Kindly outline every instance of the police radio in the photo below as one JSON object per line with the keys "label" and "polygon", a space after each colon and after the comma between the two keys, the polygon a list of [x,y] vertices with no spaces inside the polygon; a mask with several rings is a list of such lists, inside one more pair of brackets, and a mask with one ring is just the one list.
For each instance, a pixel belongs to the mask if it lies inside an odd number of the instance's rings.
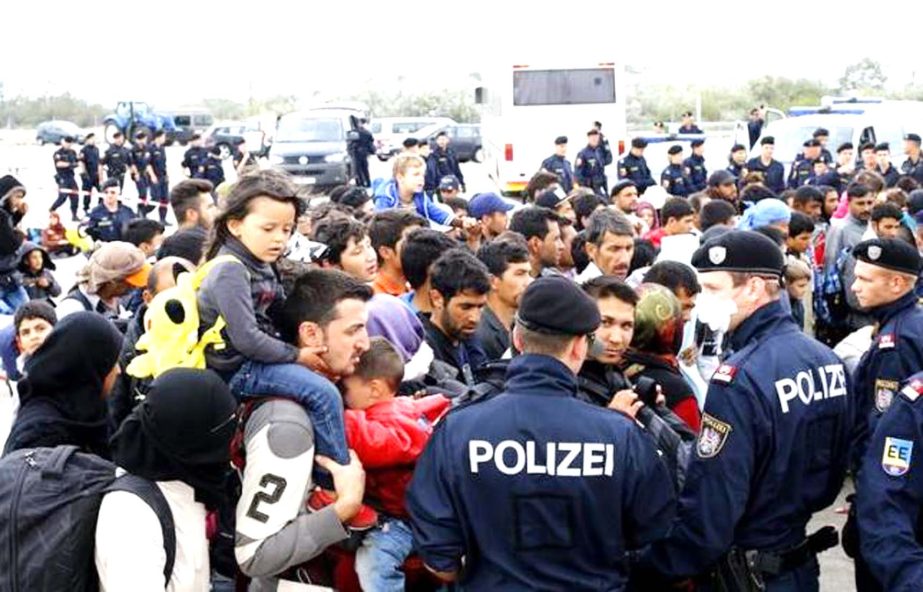
{"label": "police radio", "polygon": [[658,386],[656,381],[648,377],[641,376],[636,379],[633,384],[632,389],[638,396],[639,400],[648,406],[655,407],[658,393]]}

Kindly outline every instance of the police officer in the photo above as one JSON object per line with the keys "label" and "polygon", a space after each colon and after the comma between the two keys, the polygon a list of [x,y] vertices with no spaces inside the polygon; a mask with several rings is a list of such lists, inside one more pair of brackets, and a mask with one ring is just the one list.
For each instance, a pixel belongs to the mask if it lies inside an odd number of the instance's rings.
{"label": "police officer", "polygon": [[574,172],[571,164],[566,158],[568,138],[565,136],[560,136],[555,139],[555,154],[545,159],[541,165],[541,169],[553,173],[557,176],[562,189],[567,193],[572,192],[574,181]]}
{"label": "police officer", "polygon": [[349,147],[350,154],[354,161],[356,166],[356,184],[361,187],[370,187],[371,182],[368,164],[368,158],[375,153],[374,137],[368,130],[366,126],[368,120],[364,119],[359,119],[356,131],[358,135],[358,139],[350,142]]}
{"label": "police officer", "polygon": [[674,496],[665,464],[659,459],[651,440],[631,419],[615,411],[589,405],[577,398],[577,376],[590,348],[590,337],[601,322],[597,305],[570,280],[559,276],[537,279],[523,294],[513,334],[513,344],[522,354],[509,362],[504,392],[455,409],[437,426],[422,456],[418,459],[406,500],[418,551],[427,566],[446,580],[458,579],[465,590],[624,590],[627,578],[626,553],[662,537],[673,513]]}
{"label": "police officer", "polygon": [[205,162],[209,151],[203,147],[203,141],[200,133],[194,133],[190,141],[190,146],[185,152],[181,165],[189,178],[204,178],[204,172]]}
{"label": "police officer", "polygon": [[682,159],[683,150],[680,145],[673,145],[668,150],[669,164],[664,170],[661,175],[661,184],[672,196],[685,197],[692,193],[690,181],[686,175]]}
{"label": "police officer", "polygon": [[813,164],[815,160],[819,159],[821,147],[819,140],[811,139],[803,142],[803,149],[802,158],[793,163],[788,180],[788,189],[796,189],[807,184],[810,179],[813,175]]}
{"label": "police officer", "polygon": [[599,147],[600,143],[600,135],[597,129],[591,129],[587,134],[588,144],[578,154],[574,166],[574,179],[579,186],[591,189],[598,195],[607,195],[607,183],[603,160],[601,160]]}
{"label": "police officer", "polygon": [[147,144],[147,140],[146,133],[142,131],[135,134],[135,143],[131,151],[131,175],[137,189],[138,197],[138,215],[143,218],[150,211],[149,202],[149,197],[150,179],[147,172],[150,164],[150,150]]}
{"label": "police officer", "polygon": [[836,544],[836,532],[826,528],[806,538],[805,529],[812,514],[832,504],[842,487],[848,463],[849,434],[854,420],[853,401],[843,362],[829,349],[804,334],[780,302],[782,272],[785,264],[783,254],[772,240],[756,232],[735,230],[706,242],[691,258],[699,273],[703,292],[698,298],[699,319],[713,329],[727,330],[731,353],[712,375],[705,400],[701,429],[687,472],[686,481],[670,537],[653,544],[642,564],[670,579],[700,575],[708,591],[718,577],[762,581],[766,587],[724,589],[764,589],[768,592],[818,590],[817,552]]}
{"label": "police officer", "polygon": [[161,130],[153,133],[153,141],[150,152],[149,174],[151,199],[159,203],[159,217],[162,224],[168,225],[166,219],[169,206],[169,190],[167,170],[167,161],[165,147],[166,137],[164,131]]}
{"label": "police officer", "polygon": [[113,143],[109,145],[102,159],[102,163],[106,168],[107,179],[118,179],[120,192],[123,188],[125,174],[131,163],[131,152],[124,145],[124,135],[120,132],[116,132],[113,136]]}
{"label": "police officer", "polygon": [[643,194],[647,188],[656,184],[653,178],[643,153],[648,144],[643,138],[634,138],[631,143],[630,153],[618,162],[618,175],[621,180],[630,180],[638,187],[639,194]]}
{"label": "police officer", "polygon": [[921,154],[921,137],[915,133],[910,133],[905,136],[904,143],[904,151],[908,158],[901,164],[901,171],[903,175],[907,175],[912,177],[919,183],[923,184],[923,154]]}
{"label": "police officer", "polygon": [[747,174],[747,151],[745,146],[741,144],[736,144],[731,147],[729,158],[729,165],[726,169],[727,172],[731,173],[738,182]]}
{"label": "police officer", "polygon": [[[609,141],[603,133],[602,130],[602,123],[599,121],[593,121],[593,129],[599,132],[599,142],[597,150],[599,161],[602,163],[603,169],[613,163],[613,156]],[[604,195],[608,195],[608,180],[606,176],[604,176]]]}
{"label": "police officer", "polygon": [[205,162],[204,174],[204,178],[212,183],[212,185],[216,188],[225,181],[225,175],[219,146],[215,146],[208,151],[208,156]]}
{"label": "police officer", "polygon": [[895,394],[891,407],[880,420],[869,444],[858,479],[856,501],[862,553],[867,559],[869,569],[876,579],[880,589],[897,592],[921,590],[923,586],[923,526],[919,518],[923,500],[923,467],[920,462],[923,441],[923,372],[910,377],[901,390]]}
{"label": "police officer", "polygon": [[[817,128],[812,135],[812,139],[817,141],[818,149],[814,160],[821,159],[826,165],[831,165],[833,162],[833,158],[831,153],[826,147],[829,136],[829,131],[824,128]],[[802,152],[796,155],[796,162],[797,162],[807,159],[812,160]]]}
{"label": "police officer", "polygon": [[705,139],[695,139],[691,143],[692,154],[682,162],[684,172],[690,184],[689,191],[692,193],[705,189],[708,176],[705,166],[704,149]]}
{"label": "police officer", "polygon": [[[436,146],[426,160],[431,164],[436,183],[445,176],[452,175],[456,176],[461,184],[463,194],[466,190],[464,178],[455,152],[449,147],[450,139],[445,131],[440,131],[436,137]],[[436,190],[434,186],[432,190]]]}
{"label": "police officer", "polygon": [[881,142],[874,147],[877,165],[875,169],[884,179],[888,188],[895,186],[900,176],[899,172],[893,165],[890,160],[890,147],[888,142]]}
{"label": "police officer", "polygon": [[62,139],[60,148],[54,152],[53,157],[56,172],[55,179],[58,189],[58,196],[49,211],[54,211],[69,199],[73,222],[78,220],[78,189],[75,176],[75,172],[78,166],[78,159],[77,154],[72,148],[74,137],[67,136]]}
{"label": "police officer", "polygon": [[682,120],[680,128],[678,130],[678,134],[701,134],[705,133],[695,124],[693,114],[690,110],[682,114]]}
{"label": "police officer", "polygon": [[85,215],[89,213],[92,191],[95,189],[98,193],[100,190],[100,155],[98,147],[95,144],[95,134],[91,132],[85,137],[84,144],[79,153],[78,159],[82,167],[81,177],[82,185],[81,189],[83,194],[83,209]]}
{"label": "police officer", "polygon": [[[853,457],[854,468],[858,469],[870,436],[898,393],[901,385],[909,376],[923,367],[923,308],[918,303],[914,290],[923,262],[916,248],[900,239],[872,239],[860,243],[851,251],[856,259],[855,282],[850,286],[863,310],[873,317],[877,326],[871,347],[861,359],[855,371],[855,389],[857,406],[858,428]],[[879,590],[862,559],[869,561],[871,556],[856,557],[856,583],[858,591]],[[853,511],[847,531],[853,532],[855,516]],[[847,549],[855,556],[855,548]]]}
{"label": "police officer", "polygon": [[775,193],[779,194],[785,189],[784,166],[773,158],[774,148],[774,137],[770,136],[765,136],[760,140],[761,150],[761,156],[750,159],[747,163],[747,169],[751,172],[759,172],[763,174],[764,180],[764,184]]}

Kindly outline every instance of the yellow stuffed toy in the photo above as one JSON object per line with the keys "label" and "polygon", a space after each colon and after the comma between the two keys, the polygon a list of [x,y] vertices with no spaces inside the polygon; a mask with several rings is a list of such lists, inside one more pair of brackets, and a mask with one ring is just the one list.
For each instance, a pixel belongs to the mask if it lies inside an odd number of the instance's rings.
{"label": "yellow stuffed toy", "polygon": [[179,275],[176,286],[160,292],[148,305],[144,320],[145,331],[136,344],[136,348],[140,353],[129,364],[126,370],[129,375],[138,378],[155,378],[171,368],[205,368],[205,350],[209,345],[221,350],[225,344],[220,332],[227,325],[220,315],[214,324],[199,337],[200,318],[197,307],[197,291],[208,272],[217,264],[230,261],[241,263],[232,256],[222,256],[209,261],[193,273],[186,272]]}

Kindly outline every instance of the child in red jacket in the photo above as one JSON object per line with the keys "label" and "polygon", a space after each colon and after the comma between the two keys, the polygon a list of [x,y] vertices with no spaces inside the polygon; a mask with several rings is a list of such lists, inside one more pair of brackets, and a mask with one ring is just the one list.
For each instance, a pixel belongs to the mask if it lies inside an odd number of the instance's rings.
{"label": "child in red jacket", "polygon": [[345,418],[347,439],[350,448],[355,451],[367,473],[366,484],[366,500],[381,510],[382,525],[367,534],[356,554],[356,570],[363,590],[383,592],[404,590],[404,575],[400,568],[413,549],[413,541],[404,504],[404,496],[413,474],[413,467],[430,437],[434,422],[449,409],[450,401],[439,394],[418,399],[395,396],[404,373],[403,361],[393,346],[384,337],[371,338],[369,350],[362,355],[353,375],[343,380],[346,406]]}

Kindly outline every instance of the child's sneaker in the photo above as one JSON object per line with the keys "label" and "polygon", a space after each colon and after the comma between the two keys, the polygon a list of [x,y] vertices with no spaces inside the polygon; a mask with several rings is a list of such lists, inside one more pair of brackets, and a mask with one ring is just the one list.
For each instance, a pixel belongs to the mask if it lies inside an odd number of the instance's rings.
{"label": "child's sneaker", "polygon": [[[349,530],[358,532],[370,530],[378,525],[378,515],[376,511],[367,505],[363,504],[360,508],[359,512],[350,520],[345,525]],[[319,488],[316,488],[311,494],[308,499],[307,506],[310,511],[315,512],[320,510],[332,504],[336,501],[336,496],[335,492]]]}

